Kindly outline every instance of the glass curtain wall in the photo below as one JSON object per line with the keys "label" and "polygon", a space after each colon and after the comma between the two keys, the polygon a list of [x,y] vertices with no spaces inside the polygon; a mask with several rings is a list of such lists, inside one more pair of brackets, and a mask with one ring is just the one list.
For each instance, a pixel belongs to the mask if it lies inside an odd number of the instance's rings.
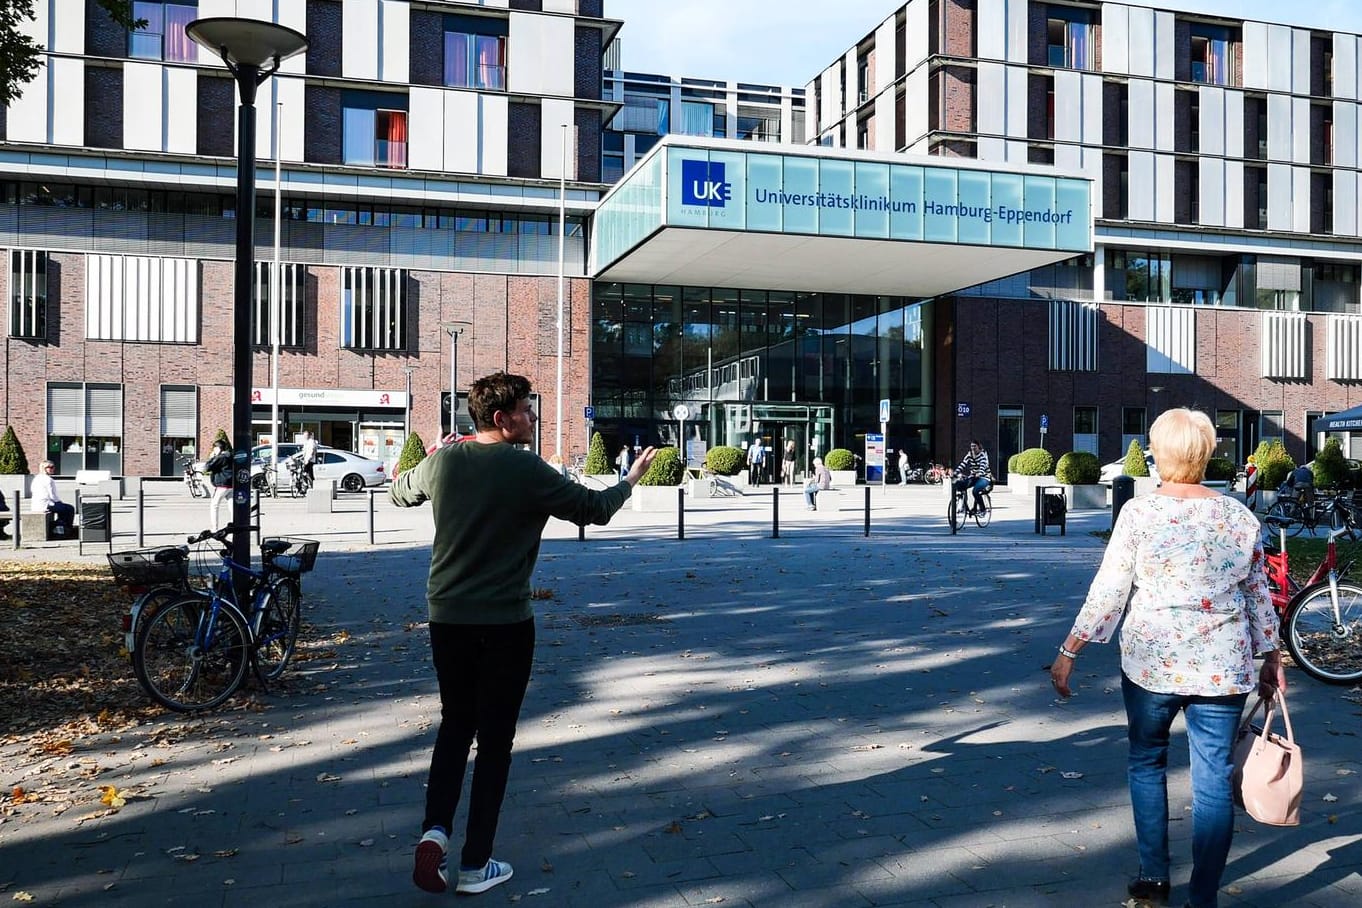
{"label": "glass curtain wall", "polygon": [[[594,426],[612,445],[677,444],[678,425],[670,414],[678,403],[685,403],[694,415],[685,429],[693,444],[743,446],[754,435],[827,437],[827,443],[861,453],[866,432],[878,432],[879,400],[891,400],[890,449],[907,448],[914,463],[927,460],[931,450],[931,307],[922,301],[901,297],[627,284],[598,282],[594,290],[592,347]],[[817,430],[830,423],[830,433]]]}

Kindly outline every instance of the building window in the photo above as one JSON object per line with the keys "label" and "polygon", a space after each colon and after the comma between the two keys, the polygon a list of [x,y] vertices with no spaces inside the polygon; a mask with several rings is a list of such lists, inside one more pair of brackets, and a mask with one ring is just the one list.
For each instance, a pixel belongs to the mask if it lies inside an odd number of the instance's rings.
{"label": "building window", "polygon": [[47,290],[47,253],[42,251],[17,249],[11,251],[9,336],[13,337],[40,340],[46,339]]}
{"label": "building window", "polygon": [[52,383],[47,386],[47,459],[57,465],[57,472],[62,475],[73,475],[79,470],[107,470],[116,475],[121,475],[121,451],[123,402],[121,385],[67,383]]}
{"label": "building window", "polygon": [[1082,69],[1094,69],[1096,36],[1092,10],[1051,4],[1048,8],[1047,37],[1048,62],[1051,67]]}
{"label": "building window", "polygon": [[197,62],[197,46],[186,34],[185,27],[198,17],[197,2],[132,2],[132,19],[147,21],[146,28],[128,32],[128,56],[137,59],[192,63]]}
{"label": "building window", "polygon": [[1109,279],[1107,284],[1113,299],[1134,302],[1171,302],[1171,282],[1172,272],[1169,254],[1165,251],[1140,249],[1110,251],[1108,258]]}
{"label": "building window", "polygon": [[162,386],[161,391],[161,448],[160,473],[164,476],[179,475],[185,459],[192,461],[198,459],[196,449],[197,427],[197,388],[190,386]]}
{"label": "building window", "polygon": [[1100,311],[1095,305],[1066,300],[1052,299],[1049,303],[1049,347],[1048,366],[1051,371],[1071,371],[1094,372],[1098,367],[1097,347],[1101,317]]}
{"label": "building window", "polygon": [[[347,104],[343,110],[343,160],[344,164],[400,169],[407,168],[407,114],[405,110],[366,105],[356,98],[357,103]],[[400,99],[386,95],[383,102],[388,103]]]}
{"label": "building window", "polygon": [[740,139],[765,142],[780,142],[780,114],[776,111],[768,112],[754,109],[739,107],[737,118],[737,132],[735,137]]}
{"label": "building window", "polygon": [[673,125],[673,133],[692,136],[713,136],[716,119],[719,114],[714,105],[707,102],[688,101],[682,100],[680,104],[677,120]]}
{"label": "building window", "polygon": [[1279,410],[1264,410],[1259,413],[1259,441],[1265,441],[1274,439],[1279,440],[1284,439],[1284,412]]}
{"label": "building window", "polygon": [[445,17],[444,48],[444,82],[445,86],[497,90],[504,90],[507,85],[506,64],[507,60],[508,20],[474,16],[449,15]]}
{"label": "building window", "polygon": [[870,126],[871,120],[867,118],[859,121],[857,125],[857,134],[856,147],[859,149],[871,149],[870,134]]}
{"label": "building window", "polygon": [[[281,347],[295,348],[303,345],[303,324],[302,320],[305,279],[305,265],[282,261],[279,265],[280,278],[279,319],[280,332],[278,342]],[[271,315],[273,310],[272,287],[273,262],[256,261],[255,266],[255,279],[253,289],[253,345],[268,348],[275,342],[271,331]]]}
{"label": "building window", "polygon": [[347,267],[342,269],[342,280],[340,305],[341,343],[342,348],[380,351],[405,349],[404,325],[405,273],[402,269],[367,267]]}
{"label": "building window", "polygon": [[869,100],[870,94],[870,74],[868,54],[862,53],[858,56],[857,69],[858,104],[862,104]]}
{"label": "building window", "polygon": [[1192,23],[1190,42],[1190,77],[1193,82],[1217,85],[1237,85],[1239,80],[1233,64],[1233,51],[1237,36],[1228,27],[1202,23]]}
{"label": "building window", "polygon": [[1122,411],[1123,450],[1129,446],[1129,438],[1133,436],[1142,438],[1145,434],[1146,428],[1146,410],[1142,407],[1125,407]]}
{"label": "building window", "polygon": [[91,340],[193,344],[199,341],[199,276],[197,262],[189,259],[89,254],[86,258],[86,339]]}

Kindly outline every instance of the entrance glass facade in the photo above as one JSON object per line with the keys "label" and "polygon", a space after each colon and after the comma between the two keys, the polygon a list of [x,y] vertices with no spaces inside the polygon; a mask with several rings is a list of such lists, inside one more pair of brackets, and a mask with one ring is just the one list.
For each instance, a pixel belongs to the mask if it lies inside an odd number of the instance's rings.
{"label": "entrance glass facade", "polygon": [[864,433],[879,431],[879,400],[891,400],[888,447],[907,449],[914,463],[928,459],[932,412],[932,308],[929,302],[901,297],[596,282],[593,301],[592,377],[595,424],[612,452],[620,445],[679,444],[680,424],[671,416],[677,404],[686,404],[691,414],[685,425],[687,460],[698,462],[708,447],[722,444],[743,447],[758,437],[778,452],[788,440],[796,441],[802,471],[811,457],[841,446],[863,455]]}

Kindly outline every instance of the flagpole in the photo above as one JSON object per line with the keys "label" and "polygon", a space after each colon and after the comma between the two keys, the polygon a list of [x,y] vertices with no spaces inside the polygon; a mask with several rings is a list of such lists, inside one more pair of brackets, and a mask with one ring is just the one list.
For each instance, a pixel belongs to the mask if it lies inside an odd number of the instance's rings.
{"label": "flagpole", "polygon": [[555,452],[560,469],[565,468],[562,443],[563,429],[563,406],[564,304],[565,264],[565,246],[566,176],[568,124],[563,123],[561,135],[561,157],[557,292],[557,346],[556,369],[556,423]]}
{"label": "flagpole", "polygon": [[280,129],[283,101],[275,101],[275,120],[273,132],[275,165],[274,232],[274,253],[270,283],[271,297],[271,383],[272,387],[271,424],[272,447],[271,458],[273,470],[272,483],[277,486],[278,476],[279,434],[279,363],[281,299],[280,271],[281,223],[282,208],[281,201],[281,152]]}

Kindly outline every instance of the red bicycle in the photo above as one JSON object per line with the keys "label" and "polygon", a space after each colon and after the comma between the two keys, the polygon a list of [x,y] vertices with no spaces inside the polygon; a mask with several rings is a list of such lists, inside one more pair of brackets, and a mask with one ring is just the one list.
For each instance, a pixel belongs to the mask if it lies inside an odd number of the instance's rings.
{"label": "red bicycle", "polygon": [[1340,577],[1346,576],[1352,566],[1351,560],[1340,565],[1337,557],[1336,534],[1331,534],[1327,543],[1326,556],[1303,585],[1296,582],[1289,574],[1289,559],[1287,549],[1287,534],[1292,522],[1289,518],[1269,514],[1264,521],[1276,531],[1279,537],[1279,543],[1276,550],[1269,549],[1265,550],[1264,564],[1273,603],[1281,618],[1285,619],[1293,603],[1301,592],[1326,580],[1332,570]]}

